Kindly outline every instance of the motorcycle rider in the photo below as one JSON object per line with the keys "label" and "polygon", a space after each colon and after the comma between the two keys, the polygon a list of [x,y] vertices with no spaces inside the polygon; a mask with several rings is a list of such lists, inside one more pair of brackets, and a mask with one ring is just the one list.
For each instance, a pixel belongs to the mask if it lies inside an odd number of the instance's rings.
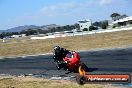
{"label": "motorcycle rider", "polygon": [[64,49],[66,48],[62,48],[59,46],[55,46],[54,49],[54,58],[53,56],[55,63],[56,61],[56,65],[58,69],[58,70],[62,68],[65,68],[63,69],[68,70],[67,67],[66,63],[63,61],[63,58],[67,56],[66,55],[71,51],[69,50]]}
{"label": "motorcycle rider", "polygon": [[78,69],[81,65],[85,70],[87,68],[84,64],[80,62],[80,58],[78,54],[74,51],[68,50],[64,48],[62,48],[59,46],[55,46],[54,49],[54,53],[53,51],[54,57],[53,58],[57,68],[59,70],[62,68],[67,71],[72,72],[73,71],[78,72]]}
{"label": "motorcycle rider", "polygon": [[64,48],[62,48],[59,46],[55,46],[54,49],[54,59],[57,69],[60,70],[62,68],[67,71],[72,72],[73,71],[77,72],[78,71],[78,67],[83,65],[81,64],[79,55],[74,51],[68,50]]}
{"label": "motorcycle rider", "polygon": [[66,48],[62,48],[59,46],[55,46],[54,49],[54,61],[63,61],[63,59],[69,52],[69,50],[64,49]]}

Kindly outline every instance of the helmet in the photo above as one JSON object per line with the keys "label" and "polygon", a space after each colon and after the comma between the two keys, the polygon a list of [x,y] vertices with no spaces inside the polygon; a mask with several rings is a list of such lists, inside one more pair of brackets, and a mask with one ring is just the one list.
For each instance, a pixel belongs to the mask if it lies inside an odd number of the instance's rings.
{"label": "helmet", "polygon": [[62,49],[58,46],[55,46],[54,49],[55,50],[59,50]]}

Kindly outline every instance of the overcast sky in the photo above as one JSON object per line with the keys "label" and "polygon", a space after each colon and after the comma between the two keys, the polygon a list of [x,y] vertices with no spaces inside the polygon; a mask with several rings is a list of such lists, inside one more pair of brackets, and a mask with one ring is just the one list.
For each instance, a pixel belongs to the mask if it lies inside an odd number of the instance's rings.
{"label": "overcast sky", "polygon": [[132,8],[131,3],[132,5],[132,0],[0,0],[0,30],[4,30],[10,28],[18,26],[27,25],[37,25],[56,24],[60,25],[73,24],[75,23],[79,20],[84,19],[91,19],[94,21],[98,21],[108,19],[110,19],[110,14],[114,12],[120,13],[121,14],[125,14],[131,16],[132,14]]}

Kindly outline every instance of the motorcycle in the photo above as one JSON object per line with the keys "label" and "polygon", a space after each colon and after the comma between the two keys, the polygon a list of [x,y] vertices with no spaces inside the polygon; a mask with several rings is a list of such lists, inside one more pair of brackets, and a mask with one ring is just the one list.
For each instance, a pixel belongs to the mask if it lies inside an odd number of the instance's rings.
{"label": "motorcycle", "polygon": [[53,56],[54,60],[54,61],[58,70],[60,70],[62,68],[67,71],[74,72],[78,72],[78,69],[81,65],[82,69],[86,70],[87,66],[83,63],[80,61],[80,57],[79,57],[78,53],[77,53],[74,51],[69,51],[65,56],[64,53],[58,57],[62,59],[58,60],[55,59],[56,56],[54,52],[54,58]]}

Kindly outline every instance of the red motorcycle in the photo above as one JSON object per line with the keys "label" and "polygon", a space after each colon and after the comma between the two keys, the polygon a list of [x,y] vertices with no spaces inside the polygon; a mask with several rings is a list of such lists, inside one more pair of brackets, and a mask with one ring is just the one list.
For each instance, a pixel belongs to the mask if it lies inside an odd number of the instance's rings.
{"label": "red motorcycle", "polygon": [[[65,68],[63,69],[66,70],[73,72],[78,72],[78,68],[81,66],[85,71],[87,67],[84,63],[81,63],[80,58],[78,54],[79,53],[77,53],[74,51],[67,51],[69,52],[65,54],[67,55],[61,55],[60,58],[62,59],[54,61],[56,62],[56,66],[59,71],[61,68]],[[55,54],[54,53],[54,55],[55,55]]]}

